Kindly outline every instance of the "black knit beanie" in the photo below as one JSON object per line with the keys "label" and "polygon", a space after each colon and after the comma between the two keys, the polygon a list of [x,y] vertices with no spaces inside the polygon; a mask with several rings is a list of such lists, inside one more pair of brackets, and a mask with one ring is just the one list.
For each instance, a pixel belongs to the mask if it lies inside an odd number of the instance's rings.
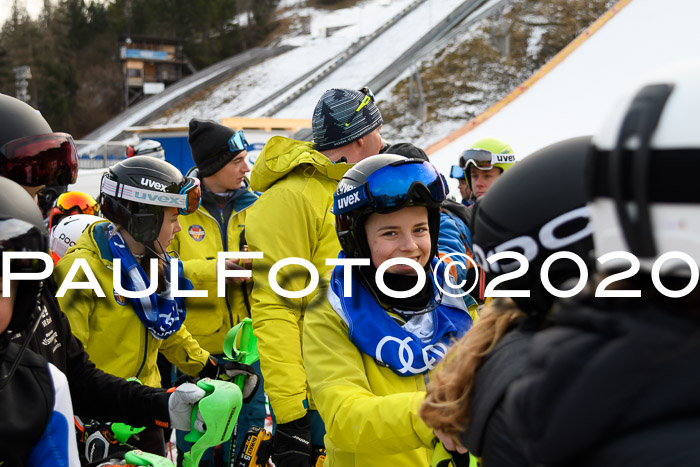
{"label": "black knit beanie", "polygon": [[189,123],[189,129],[188,142],[191,149],[193,159],[198,169],[200,177],[207,177],[216,173],[237,155],[242,151],[231,152],[229,148],[228,141],[236,132],[232,129],[228,127],[209,120],[192,119]]}
{"label": "black knit beanie", "polygon": [[416,146],[411,143],[405,142],[400,143],[396,143],[391,145],[386,145],[380,150],[380,154],[394,154],[402,156],[409,158],[418,159],[426,161],[430,161],[428,157],[424,150]]}
{"label": "black knit beanie", "polygon": [[366,96],[363,92],[349,89],[331,89],[325,91],[315,108],[312,120],[313,138],[316,150],[321,151],[337,148],[358,140],[378,128],[383,122],[380,112],[373,99],[358,112],[356,110]]}

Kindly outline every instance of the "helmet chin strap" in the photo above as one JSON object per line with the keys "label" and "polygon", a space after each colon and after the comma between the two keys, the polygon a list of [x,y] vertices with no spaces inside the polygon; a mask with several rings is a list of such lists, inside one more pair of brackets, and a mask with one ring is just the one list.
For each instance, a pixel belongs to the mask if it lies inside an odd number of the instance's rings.
{"label": "helmet chin strap", "polygon": [[41,281],[38,288],[35,305],[27,324],[22,332],[24,333],[24,339],[19,349],[10,369],[0,384],[0,394],[10,381],[20,362],[22,357],[28,346],[39,324],[42,313],[41,298],[43,291],[44,283]]}
{"label": "helmet chin strap", "polygon": [[[157,237],[154,241],[154,245],[150,246],[144,244],[144,247],[148,250],[161,262],[165,265],[169,267],[168,255]],[[156,252],[154,247],[155,247],[156,242],[162,254],[162,255]]]}

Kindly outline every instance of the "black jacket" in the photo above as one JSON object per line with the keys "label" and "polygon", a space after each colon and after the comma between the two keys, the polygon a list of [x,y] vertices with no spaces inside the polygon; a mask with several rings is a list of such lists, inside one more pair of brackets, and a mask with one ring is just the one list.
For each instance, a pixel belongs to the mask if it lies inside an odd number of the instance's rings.
{"label": "black jacket", "polygon": [[[55,296],[57,285],[50,276],[46,281],[42,298],[44,309],[37,329],[33,336],[28,348],[52,363],[65,374],[68,380],[75,414],[105,422],[122,422],[135,426],[163,426],[169,423],[168,401],[169,395],[165,390],[143,386],[106,373],[96,367],[85,351],[83,345],[71,332],[69,321],[60,308]],[[13,342],[21,343],[23,338],[22,334],[16,334]]]}
{"label": "black jacket", "polygon": [[555,315],[556,326],[537,334],[533,339],[527,371],[509,389],[505,401],[507,420],[530,460],[541,465],[623,466],[642,465],[665,466],[694,466],[700,463],[700,321],[680,316],[672,310],[661,310],[638,299],[621,303],[598,301],[595,309],[591,303],[576,301],[565,303]]}
{"label": "black jacket", "polygon": [[486,356],[475,377],[470,405],[471,417],[469,425],[460,437],[460,441],[471,453],[481,458],[483,467],[522,466],[528,465],[523,454],[509,430],[505,418],[503,404],[506,391],[511,382],[521,375],[526,365],[527,352],[534,333],[517,328],[505,334],[490,353]]}
{"label": "black jacket", "polygon": [[19,344],[9,342],[5,333],[0,338],[0,384],[6,384],[0,395],[0,412],[1,416],[0,429],[0,465],[9,467],[25,465],[32,448],[39,442],[47,426],[54,409],[54,391],[51,377],[48,370],[48,365],[38,356],[30,351],[25,351],[22,355],[20,362],[10,380],[5,381],[7,375],[18,355]]}

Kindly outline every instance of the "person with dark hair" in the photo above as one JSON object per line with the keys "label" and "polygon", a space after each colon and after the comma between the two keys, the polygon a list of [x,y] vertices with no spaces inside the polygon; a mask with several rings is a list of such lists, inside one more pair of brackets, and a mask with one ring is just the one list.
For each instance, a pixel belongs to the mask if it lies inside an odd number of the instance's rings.
{"label": "person with dark hair", "polygon": [[463,154],[459,156],[458,165],[453,165],[451,168],[450,177],[456,179],[458,182],[458,188],[462,197],[462,204],[467,207],[471,206],[474,202],[473,195],[470,185],[467,181],[465,169],[466,169],[466,161]]}
{"label": "person with dark hair", "polygon": [[[445,358],[445,364],[434,376],[420,411],[421,418],[433,429],[449,450],[467,450],[485,466],[525,466],[529,464],[504,416],[504,400],[508,387],[525,369],[527,353],[534,335],[547,325],[554,298],[545,288],[540,278],[541,265],[554,253],[570,252],[586,258],[593,246],[583,190],[584,172],[590,138],[583,137],[564,141],[545,148],[529,156],[506,173],[474,206],[472,229],[476,256],[489,281],[515,270],[521,264],[509,259],[489,263],[486,258],[500,251],[513,249],[524,254],[529,266],[525,273],[496,286],[495,290],[527,290],[530,295],[495,299],[482,309],[480,319],[462,340],[455,344]],[[571,260],[559,260],[549,271],[549,280],[554,287],[561,288],[565,282],[580,275],[578,265]],[[530,184],[537,189],[523,190],[523,184]],[[547,233],[556,230],[557,237]]]}
{"label": "person with dark hair", "polygon": [[48,220],[51,210],[56,204],[57,199],[68,190],[66,185],[55,185],[46,186],[37,193],[37,203],[42,213],[44,219]]}
{"label": "person with dark hair", "polygon": [[[83,344],[97,366],[106,372],[122,378],[137,378],[146,386],[160,388],[161,381],[156,361],[159,352],[188,375],[216,379],[224,369],[190,334],[183,323],[185,318],[184,297],[173,295],[173,289],[192,290],[192,284],[184,275],[181,261],[170,257],[168,249],[174,234],[181,229],[177,217],[193,213],[200,205],[199,180],[184,176],[170,163],[148,156],[134,156],[111,167],[103,176],[101,184],[100,210],[107,220],[91,224],[76,243],[57,264],[55,272],[58,281],[86,282],[92,278],[92,288],[66,288],[65,294],[58,299],[70,322],[73,333]],[[140,448],[164,456],[163,430],[155,429],[140,433]],[[114,268],[121,268],[121,293],[114,280]],[[243,398],[248,399],[256,388],[243,387]],[[146,293],[145,297],[125,297],[135,292]],[[174,427],[180,429],[190,429],[187,424]],[[76,267],[79,261],[87,267]],[[176,278],[177,283],[171,283],[171,277]],[[256,376],[248,374],[256,382]]]}
{"label": "person with dark hair", "polygon": [[592,142],[584,191],[588,200],[598,273],[587,290],[561,302],[554,317],[554,326],[534,337],[526,371],[509,388],[505,403],[507,422],[531,464],[558,466],[695,466],[700,458],[700,379],[696,368],[700,357],[700,292],[697,286],[700,255],[700,206],[695,187],[700,169],[700,136],[696,123],[700,114],[700,61],[696,60],[659,71],[619,99]]}
{"label": "person with dark hair", "polygon": [[[204,349],[218,359],[224,357],[224,342],[227,332],[244,318],[250,317],[250,293],[253,283],[237,278],[229,278],[224,297],[218,297],[217,268],[217,256],[219,252],[245,251],[247,247],[244,232],[247,211],[260,196],[250,189],[246,176],[250,169],[246,161],[247,143],[244,133],[212,121],[192,119],[189,124],[189,145],[196,165],[187,175],[201,179],[202,203],[196,211],[180,220],[182,230],[175,234],[170,248],[178,253],[182,261],[185,274],[192,282],[195,289],[208,291],[208,297],[186,298],[187,316],[185,323],[188,330]],[[240,451],[249,428],[253,426],[264,427],[267,414],[263,384],[260,384],[253,399],[244,406],[239,415],[235,450]],[[238,260],[226,260],[226,269],[244,269],[250,262],[239,264]],[[178,449],[183,450],[188,447],[182,432],[178,432]],[[221,450],[225,462],[229,462],[230,445],[226,443]],[[257,362],[251,366],[259,373],[261,365]]]}
{"label": "person with dark hair", "polygon": [[[3,416],[0,425],[0,464],[9,466],[32,465],[42,466],[61,465],[76,467],[80,465],[75,437],[72,432],[73,420],[73,410],[66,376],[57,368],[26,347],[28,340],[21,344],[12,340],[13,333],[24,332],[27,337],[31,337],[42,315],[41,299],[43,284],[41,280],[20,280],[9,281],[9,290],[3,288],[5,281],[0,281],[0,410]],[[41,213],[30,195],[20,186],[5,178],[0,178],[0,192],[4,193],[0,200],[0,251],[2,255],[21,252],[48,253],[48,236]],[[11,270],[13,274],[42,272],[45,266],[43,262],[35,259],[14,259],[6,262],[3,257],[2,265],[9,264],[9,270],[0,269],[0,279]]]}
{"label": "person with dark hair", "polygon": [[[274,439],[273,462],[279,467],[307,466],[313,451],[317,455],[322,452],[324,429],[309,393],[302,355],[302,330],[304,317],[311,297],[297,298],[280,297],[269,285],[268,274],[273,264],[289,257],[302,258],[312,263],[322,278],[332,268],[326,264],[326,259],[336,257],[340,247],[334,229],[333,216],[330,212],[337,183],[352,164],[379,153],[383,145],[380,132],[383,121],[371,90],[364,88],[360,91],[347,89],[330,89],[323,93],[314,110],[312,124],[314,143],[297,141],[277,136],[269,140],[258,157],[251,173],[251,187],[264,193],[247,212],[246,235],[250,251],[264,253],[263,259],[253,261],[253,285],[251,311],[267,393],[278,424]],[[310,277],[307,268],[290,264],[279,275],[278,280],[289,290],[303,290],[307,285]]]}
{"label": "person with dark hair", "polygon": [[[341,178],[334,200],[337,234],[342,247],[339,259],[367,259],[366,265],[356,266],[335,266],[326,295],[316,295],[313,312],[307,314],[304,326],[304,359],[311,391],[327,430],[326,438],[327,460],[334,466],[429,466],[432,454],[433,433],[417,416],[418,406],[424,397],[425,383],[453,340],[465,333],[473,323],[465,302],[459,295],[461,290],[451,286],[444,278],[445,267],[436,259],[440,219],[440,206],[447,194],[445,180],[430,163],[391,154],[384,154],[360,161]],[[396,261],[383,273],[386,261]],[[400,292],[396,297],[388,289]]]}
{"label": "person with dark hair", "polygon": [[[19,329],[12,334],[12,343],[26,346],[59,369],[67,377],[74,409],[76,415],[108,421],[126,422],[134,426],[167,427],[178,423],[174,420],[187,420],[192,407],[203,395],[180,387],[173,393],[149,387],[111,375],[97,368],[90,359],[81,342],[72,333],[69,321],[56,300],[57,285],[52,275],[42,281],[39,307],[41,313],[34,332]],[[77,153],[71,136],[63,133],[54,133],[48,124],[35,109],[18,99],[0,94],[0,120],[4,121],[0,129],[0,176],[13,180],[34,197],[44,186],[73,184],[77,175]],[[31,293],[19,293],[22,300],[31,297]],[[177,413],[185,415],[173,417]]]}

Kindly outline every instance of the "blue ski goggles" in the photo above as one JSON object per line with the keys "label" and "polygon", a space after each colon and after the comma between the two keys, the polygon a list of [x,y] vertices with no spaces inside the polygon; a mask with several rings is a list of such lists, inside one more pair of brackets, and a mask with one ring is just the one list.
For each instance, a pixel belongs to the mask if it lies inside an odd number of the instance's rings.
{"label": "blue ski goggles", "polygon": [[238,130],[229,140],[228,145],[230,152],[239,152],[247,149],[248,143],[246,139],[242,130]]}
{"label": "blue ski goggles", "polygon": [[375,212],[391,212],[417,200],[429,205],[438,205],[445,200],[449,190],[444,178],[430,162],[407,159],[409,160],[395,162],[384,167],[369,175],[365,183],[344,193],[335,193],[333,214],[337,215],[349,212],[365,205],[371,205]]}
{"label": "blue ski goggles", "polygon": [[457,165],[452,165],[451,168],[450,177],[456,179],[466,179],[466,174],[463,168]]}

